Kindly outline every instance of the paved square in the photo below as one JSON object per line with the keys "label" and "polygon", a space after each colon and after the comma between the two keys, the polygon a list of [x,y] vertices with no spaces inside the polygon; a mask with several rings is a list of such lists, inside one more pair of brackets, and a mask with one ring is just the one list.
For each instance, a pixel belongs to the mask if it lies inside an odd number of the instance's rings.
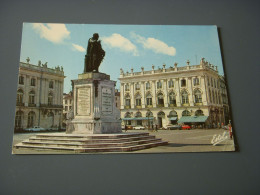
{"label": "paved square", "polygon": [[[166,153],[177,152],[213,152],[230,151],[234,151],[235,149],[234,145],[234,141],[228,138],[221,142],[214,147],[211,141],[214,135],[222,135],[225,131],[228,135],[228,130],[218,129],[196,129],[192,130],[160,130],[156,131],[140,130],[129,130],[125,133],[132,132],[148,132],[152,135],[156,135],[156,138],[160,138],[164,141],[168,141],[168,145],[156,147],[137,151],[129,152],[126,153],[161,153],[168,152]],[[75,152],[61,151],[50,151],[26,149],[17,149],[13,148],[13,153],[18,154],[70,154]],[[13,145],[18,143],[38,133],[21,133],[17,134],[14,134],[14,138]]]}

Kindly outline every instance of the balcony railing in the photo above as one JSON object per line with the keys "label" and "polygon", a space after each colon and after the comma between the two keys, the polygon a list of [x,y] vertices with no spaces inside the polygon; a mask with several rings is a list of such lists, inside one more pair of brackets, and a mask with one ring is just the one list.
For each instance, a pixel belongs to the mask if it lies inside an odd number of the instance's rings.
{"label": "balcony railing", "polygon": [[198,106],[202,106],[204,104],[202,103],[196,103],[193,105]]}
{"label": "balcony railing", "polygon": [[164,107],[164,104],[157,104],[157,107]]}
{"label": "balcony railing", "polygon": [[130,106],[124,106],[125,109],[130,109],[132,107]]}
{"label": "balcony railing", "polygon": [[174,104],[169,104],[169,107],[176,107],[178,105]]}
{"label": "balcony railing", "polygon": [[152,105],[146,105],[146,108],[152,108],[154,106]]}
{"label": "balcony railing", "polygon": [[190,106],[190,104],[188,103],[183,103],[182,106]]}
{"label": "balcony railing", "polygon": [[49,104],[40,104],[40,107],[44,107],[53,108],[63,108],[63,105],[59,105]]}
{"label": "balcony railing", "polygon": [[24,103],[18,102],[16,102],[16,105],[19,106],[24,106]]}
{"label": "balcony railing", "polygon": [[140,109],[143,107],[140,105],[136,105],[135,108]]}
{"label": "balcony railing", "polygon": [[36,104],[30,103],[29,102],[28,107],[36,107]]}

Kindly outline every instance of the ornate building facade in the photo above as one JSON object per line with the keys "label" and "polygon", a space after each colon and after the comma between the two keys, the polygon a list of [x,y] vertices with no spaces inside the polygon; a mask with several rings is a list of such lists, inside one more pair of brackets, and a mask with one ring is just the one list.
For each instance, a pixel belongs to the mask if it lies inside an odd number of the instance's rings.
{"label": "ornate building facade", "polygon": [[[203,116],[199,122],[205,125],[212,126],[222,123],[227,123],[228,113],[228,105],[227,98],[223,97],[227,94],[225,84],[223,77],[219,75],[217,67],[207,62],[202,58],[199,65],[191,65],[188,60],[186,66],[180,67],[179,68],[175,62],[174,67],[166,68],[165,63],[162,68],[155,70],[154,65],[151,70],[145,72],[143,67],[141,68],[141,72],[134,72],[132,68],[130,73],[125,72],[121,69],[120,77],[119,79],[121,83],[120,89],[121,97],[121,117],[126,125],[138,125],[149,126],[156,123],[159,127],[165,127],[169,124],[177,124],[182,117],[189,118],[190,115],[190,121],[185,121],[192,123],[192,118]],[[227,110],[225,111],[225,106]]]}
{"label": "ornate building facade", "polygon": [[16,109],[15,122],[15,130],[23,129],[35,126],[39,126],[47,129],[54,128],[58,128],[61,126],[62,116],[62,111],[63,107],[62,105],[63,89],[64,77],[65,79],[63,68],[58,66],[53,69],[47,67],[47,63],[43,64],[39,61],[38,65],[29,64],[31,59],[27,58],[27,63],[20,62],[19,67],[19,75],[17,93]]}
{"label": "ornate building facade", "polygon": [[66,126],[66,122],[68,113],[72,110],[73,100],[73,94],[71,90],[68,94],[64,93],[63,96],[63,113],[62,126],[64,127]]}

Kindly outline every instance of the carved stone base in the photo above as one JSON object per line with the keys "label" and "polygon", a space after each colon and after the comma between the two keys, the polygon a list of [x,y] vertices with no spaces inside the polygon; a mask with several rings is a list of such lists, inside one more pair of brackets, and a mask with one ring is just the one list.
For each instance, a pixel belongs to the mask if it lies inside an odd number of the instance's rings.
{"label": "carved stone base", "polygon": [[117,112],[115,104],[115,81],[110,81],[110,76],[103,73],[94,73],[85,73],[78,76],[79,79],[72,81],[73,87],[73,116],[67,123],[66,134],[99,134],[122,133],[121,126],[120,114]]}
{"label": "carved stone base", "polygon": [[67,134],[105,134],[116,133],[120,133],[122,132],[121,127],[121,123],[119,120],[109,121],[94,120],[91,120],[87,121],[72,121],[68,123],[66,131]]}

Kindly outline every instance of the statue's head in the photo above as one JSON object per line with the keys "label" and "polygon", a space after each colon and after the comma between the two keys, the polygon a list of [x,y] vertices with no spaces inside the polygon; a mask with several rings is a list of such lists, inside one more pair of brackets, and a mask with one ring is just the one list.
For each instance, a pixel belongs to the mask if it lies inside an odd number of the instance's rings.
{"label": "statue's head", "polygon": [[94,33],[93,35],[93,39],[96,40],[100,39],[99,38],[99,34],[98,33]]}

